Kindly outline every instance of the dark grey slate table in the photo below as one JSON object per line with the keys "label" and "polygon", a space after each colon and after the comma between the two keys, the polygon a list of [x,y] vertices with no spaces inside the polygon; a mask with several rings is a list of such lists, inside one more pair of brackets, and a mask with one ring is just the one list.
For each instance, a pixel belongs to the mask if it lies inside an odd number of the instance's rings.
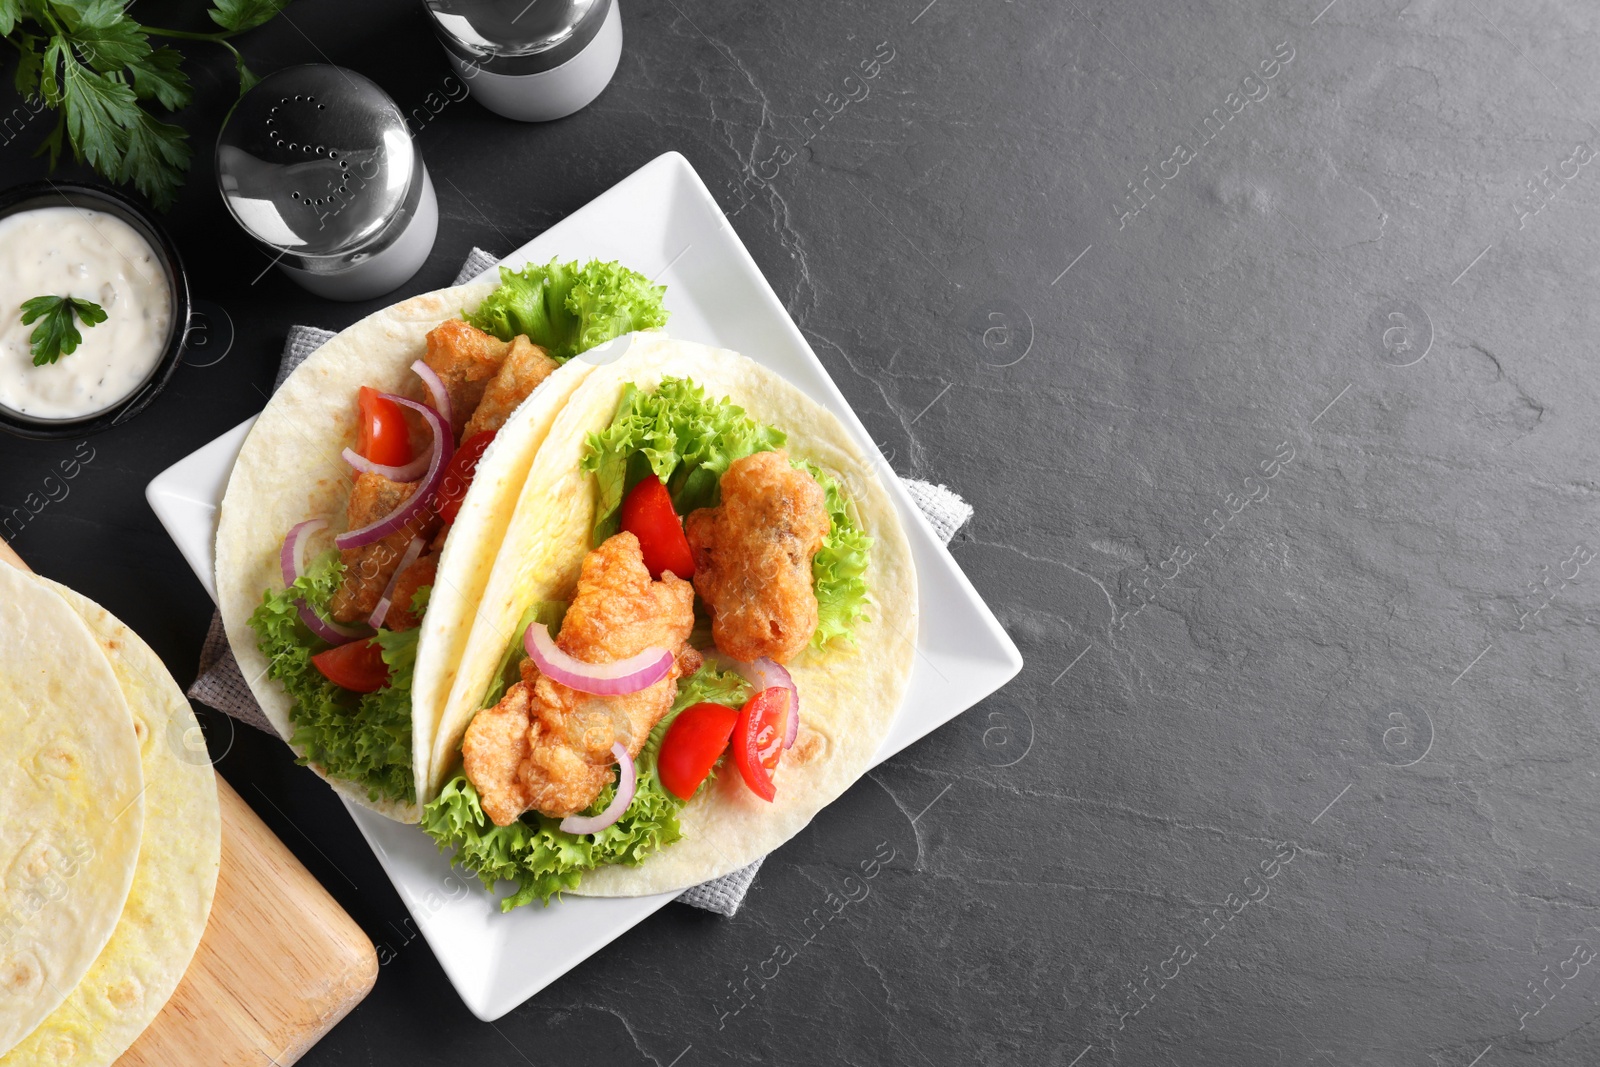
{"label": "dark grey slate table", "polygon": [[[671,906],[494,1027],[469,1017],[338,804],[271,740],[206,718],[221,770],[384,948],[375,994],[304,1063],[940,1063],[1354,1065],[1590,1064],[1600,1060],[1600,887],[1596,887],[1600,740],[1594,704],[1599,588],[1592,305],[1599,273],[1595,12],[1579,3],[1304,0],[1271,4],[1007,2],[757,4],[672,0],[628,5],[626,54],[612,88],[573,120],[519,127],[461,101],[430,112],[449,74],[413,4],[303,2],[244,44],[256,69],[329,59],[370,74],[411,111],[445,217],[433,259],[401,294],[444,285],[472,244],[509,251],[665,149],[687,154],[898,472],[949,483],[978,508],[952,550],[1023,649],[1028,666],[1012,686],[870,775],[766,866],[745,910],[732,922]],[[171,219],[202,294],[228,308],[240,337],[221,363],[185,367],[147,415],[102,438],[68,491],[7,536],[36,567],[107,604],[152,642],[181,681],[190,679],[211,606],[141,499],[150,476],[261,407],[287,324],[345,325],[374,308],[316,301],[272,272],[229,223],[202,164]],[[18,506],[75,447],[0,440],[0,505]],[[195,54],[202,101],[183,117],[204,159],[231,90],[224,57]],[[36,178],[43,120],[0,149],[0,179]],[[858,900],[844,897],[843,879],[875,856],[889,856]]]}

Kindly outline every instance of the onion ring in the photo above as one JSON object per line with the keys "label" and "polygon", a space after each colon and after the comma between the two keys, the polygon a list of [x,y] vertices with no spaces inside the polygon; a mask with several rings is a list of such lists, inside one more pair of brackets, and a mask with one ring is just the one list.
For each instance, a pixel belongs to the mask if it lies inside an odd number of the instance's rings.
{"label": "onion ring", "polygon": [[426,471],[431,455],[426,453],[418,457],[410,463],[402,466],[392,466],[379,464],[365,458],[352,448],[346,446],[341,453],[342,457],[351,467],[359,472],[378,474],[392,481],[406,483],[413,482]]}
{"label": "onion ring", "polygon": [[524,634],[524,648],[543,674],[577,691],[604,696],[635,693],[654,685],[669,674],[675,658],[670,650],[659,648],[649,648],[632,657],[612,663],[594,664],[583,662],[562,651],[551,637],[547,625],[531,623]]}
{"label": "onion ring", "polygon": [[[303,575],[305,567],[305,548],[310,536],[329,525],[327,519],[310,519],[295,525],[286,536],[280,551],[280,570],[287,589]],[[302,598],[295,601],[299,617],[314,634],[336,646],[361,637],[371,636],[363,628],[352,626],[348,627],[322,618]]]}
{"label": "onion ring", "polygon": [[377,605],[366,622],[375,630],[381,628],[391,608],[391,600],[402,574],[420,556],[425,543],[421,535],[416,535],[409,543],[389,581]]}
{"label": "onion ring", "polygon": [[304,572],[305,546],[311,535],[328,526],[327,519],[316,518],[302,521],[291,528],[285,538],[280,551],[280,570],[286,588],[293,585]]}
{"label": "onion ring", "polygon": [[341,550],[363,547],[378,541],[400,529],[431,506],[449,461],[455,450],[449,425],[437,411],[421,403],[391,394],[378,395],[419,412],[434,431],[430,462],[427,472],[413,493],[392,512],[362,527],[336,535],[333,541]]}
{"label": "onion ring", "polygon": [[742,664],[742,672],[758,691],[768,688],[786,688],[791,694],[787,731],[783,747],[788,750],[794,743],[798,734],[800,698],[798,689],[790,674],[784,667],[768,657],[762,657],[750,664]]}
{"label": "onion ring", "polygon": [[597,833],[615,824],[630,806],[637,788],[637,779],[634,762],[622,742],[615,742],[612,747],[613,754],[617,757],[619,773],[616,795],[604,810],[596,816],[586,817],[575,815],[564,818],[558,827],[564,832],[577,835]]}
{"label": "onion ring", "polygon": [[304,599],[296,601],[299,616],[308,628],[319,637],[333,645],[338,646],[353,640],[370,637],[372,633],[364,627],[343,625],[324,619],[316,613]]}
{"label": "onion ring", "polygon": [[453,415],[451,401],[447,390],[437,373],[423,359],[417,359],[410,368],[421,378],[432,398],[434,407],[442,417],[447,426],[453,425]]}

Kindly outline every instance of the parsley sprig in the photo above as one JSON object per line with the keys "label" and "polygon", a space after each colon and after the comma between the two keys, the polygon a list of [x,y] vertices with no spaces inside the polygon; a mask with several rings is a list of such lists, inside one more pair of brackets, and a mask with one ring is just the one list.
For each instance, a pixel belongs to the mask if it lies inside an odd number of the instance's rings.
{"label": "parsley sprig", "polygon": [[73,353],[82,342],[82,336],[74,323],[74,314],[89,328],[106,320],[107,314],[101,306],[91,301],[52,295],[33,297],[22,304],[22,325],[30,325],[42,319],[29,338],[33,355],[33,365],[38,366],[55,363],[61,356]]}
{"label": "parsley sprig", "polygon": [[79,163],[86,160],[98,174],[115,183],[131,183],[163,211],[174,203],[192,156],[183,128],[158,119],[148,107],[152,101],[169,112],[188,106],[192,97],[191,84],[182,69],[183,55],[171,46],[152,47],[150,36],[219,43],[233,53],[243,93],[258,81],[228,39],[263,24],[288,5],[289,0],[215,0],[207,15],[223,29],[212,34],[147,27],[128,16],[120,0],[0,0],[0,33],[21,53],[14,84],[23,97],[39,96],[59,116],[35,154],[47,154],[53,170],[66,143]]}

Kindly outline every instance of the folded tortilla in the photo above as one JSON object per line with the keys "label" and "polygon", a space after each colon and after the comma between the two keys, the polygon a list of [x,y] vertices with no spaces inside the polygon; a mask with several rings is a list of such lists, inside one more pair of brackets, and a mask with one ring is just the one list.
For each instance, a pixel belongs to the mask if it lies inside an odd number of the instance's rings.
{"label": "folded tortilla", "polygon": [[125,905],[106,946],[59,1007],[9,1053],[0,1057],[0,1067],[109,1067],[154,1020],[177,987],[197,949],[210,914],[220,864],[221,824],[215,776],[198,722],[183,692],[148,645],[104,608],[66,587],[47,582],[85,622],[113,672],[132,714],[143,767],[145,818],[137,865]]}
{"label": "folded tortilla", "polygon": [[109,663],[84,622],[52,587],[12,567],[0,565],[0,813],[0,1009],[0,1055],[10,1050],[60,1006],[92,966],[112,936],[133,882],[145,818],[145,795],[137,724]]}
{"label": "folded tortilla", "polygon": [[515,626],[530,603],[569,598],[590,543],[599,495],[596,478],[579,470],[587,434],[609,426],[627,383],[650,391],[665,377],[689,377],[712,397],[728,397],[756,419],[787,432],[790,458],[811,461],[838,476],[874,543],[866,577],[872,597],[870,616],[856,625],[854,646],[809,649],[787,665],[800,693],[801,724],[795,745],[785,753],[774,776],[778,798],[771,804],[758,798],[728,766],[678,813],[684,838],[647,858],[640,866],[607,866],[584,874],[578,895],[637,896],[682,889],[740,868],[788,840],[865,772],[894,719],[909,680],[917,635],[917,587],[910,549],[895,508],[868,459],[838,419],[776,373],[737,353],[650,334],[634,334],[626,354],[592,372],[559,414],[527,477],[506,541],[519,550],[503,552],[493,565],[435,740],[425,801],[434,797],[458,765],[461,741],[509,644],[519,638]]}
{"label": "folded tortilla", "polygon": [[[286,741],[293,736],[290,700],[279,682],[266,676],[268,664],[247,621],[267,590],[282,588],[278,552],[288,529],[304,519],[326,515],[341,529],[352,478],[340,452],[357,444],[356,396],[362,384],[405,395],[418,379],[409,366],[426,353],[426,334],[443,321],[475,308],[498,284],[493,279],[416,296],[371,315],[338,334],[306,359],[274,394],[247,437],[231,475],[221,507],[216,546],[216,575],[219,606],[232,651],[268,719]],[[413,776],[421,796],[439,712],[472,623],[472,617],[533,458],[565,400],[593,368],[574,360],[550,375],[505,423],[483,456],[444,547],[419,639],[412,698]],[[328,779],[348,799],[401,821],[417,822],[418,807],[393,800],[370,800],[363,785]]]}

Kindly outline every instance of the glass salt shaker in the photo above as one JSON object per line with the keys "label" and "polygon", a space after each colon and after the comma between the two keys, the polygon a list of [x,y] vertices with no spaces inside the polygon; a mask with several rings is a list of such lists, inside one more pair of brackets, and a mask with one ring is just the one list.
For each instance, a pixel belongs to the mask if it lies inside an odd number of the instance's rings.
{"label": "glass salt shaker", "polygon": [[622,44],[621,13],[615,0],[433,0],[423,1],[445,53],[475,99],[495,113],[521,121],[549,121],[570,115],[593,101],[610,81],[618,65]]}
{"label": "glass salt shaker", "polygon": [[219,189],[235,220],[274,260],[281,271],[313,294],[336,300],[365,300],[390,292],[412,277],[427,258],[437,235],[438,209],[434,188],[400,110],[378,85],[358,73],[334,65],[314,64],[285,68],[262,79],[239,102],[219,135],[215,160]]}

